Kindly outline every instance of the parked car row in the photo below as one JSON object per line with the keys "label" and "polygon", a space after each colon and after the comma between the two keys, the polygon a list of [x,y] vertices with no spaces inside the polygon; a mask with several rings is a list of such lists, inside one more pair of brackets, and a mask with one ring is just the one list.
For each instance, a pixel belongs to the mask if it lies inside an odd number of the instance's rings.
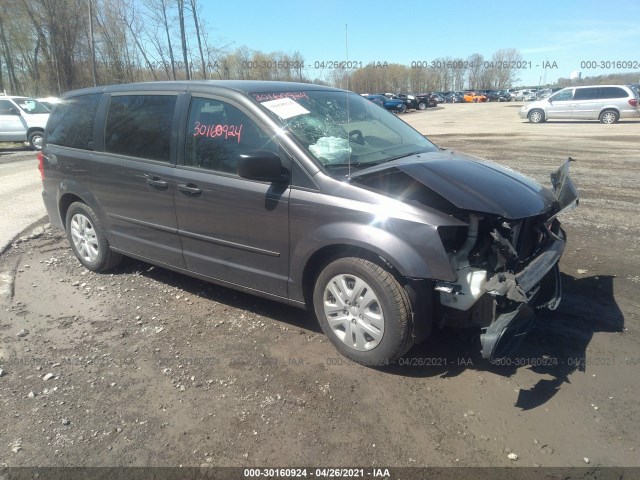
{"label": "parked car row", "polygon": [[469,103],[490,102],[495,101],[500,102],[512,100],[511,95],[507,90],[468,90],[464,91],[434,92],[434,94],[442,99],[441,103]]}
{"label": "parked car row", "polygon": [[394,113],[403,113],[411,109],[418,110],[424,110],[430,107],[436,107],[438,103],[437,99],[432,94],[419,94],[415,95],[403,93],[396,94],[388,93],[382,94],[363,94],[362,96]]}
{"label": "parked car row", "polygon": [[436,92],[417,95],[401,94],[396,95],[390,94],[366,95],[366,98],[395,113],[403,113],[410,109],[423,109],[442,103],[481,103],[493,101],[522,101],[526,102],[519,112],[520,117],[532,123],[540,123],[552,119],[598,120],[607,124],[616,123],[621,118],[640,118],[639,102],[640,94],[637,85],[598,85],[590,86],[569,87],[564,89],[546,88],[537,90],[525,89],[511,91],[495,90],[448,92]]}

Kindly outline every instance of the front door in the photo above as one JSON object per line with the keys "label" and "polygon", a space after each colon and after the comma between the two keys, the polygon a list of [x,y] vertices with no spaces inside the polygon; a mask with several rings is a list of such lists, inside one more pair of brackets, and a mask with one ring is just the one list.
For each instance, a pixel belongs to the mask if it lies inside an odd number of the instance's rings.
{"label": "front door", "polygon": [[566,89],[568,90],[563,90],[553,95],[547,99],[548,103],[546,117],[548,119],[570,119],[572,115],[573,93],[573,89]]}
{"label": "front door", "polygon": [[18,107],[14,105],[11,101],[4,99],[0,99],[0,141],[19,141],[26,140],[26,125],[20,114]]}
{"label": "front door", "polygon": [[289,185],[249,180],[238,177],[236,167],[239,155],[244,152],[259,150],[278,152],[277,145],[266,131],[247,113],[226,101],[213,98],[193,96],[190,105],[184,150],[184,163],[176,167],[175,176],[176,183],[175,204],[177,221],[186,265],[189,270],[223,281],[280,296],[286,297],[289,261]]}

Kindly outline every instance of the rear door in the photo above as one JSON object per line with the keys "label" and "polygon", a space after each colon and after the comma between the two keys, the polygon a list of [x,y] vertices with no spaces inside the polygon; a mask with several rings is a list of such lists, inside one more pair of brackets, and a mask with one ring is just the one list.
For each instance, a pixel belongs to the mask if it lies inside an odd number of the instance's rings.
{"label": "rear door", "polygon": [[243,152],[258,150],[279,151],[276,142],[250,113],[226,99],[195,95],[191,98],[186,126],[185,143],[181,148],[184,153],[184,161],[175,168],[176,187],[175,200],[176,213],[185,262],[189,270],[217,279],[283,297],[287,296],[287,285],[289,261],[289,185],[242,179],[237,174],[237,160]]}
{"label": "rear door", "polygon": [[601,96],[599,87],[586,87],[584,88],[576,88],[573,99],[572,114],[572,119],[579,120],[590,120],[597,119],[604,101]]}
{"label": "rear door", "polygon": [[104,97],[105,104],[100,107],[106,112],[104,124],[98,126],[98,130],[104,132],[92,163],[92,190],[108,220],[108,227],[115,246],[129,253],[173,266],[184,267],[181,245],[177,233],[177,224],[174,208],[175,183],[173,177],[177,136],[177,95],[164,92],[145,93],[119,93]]}

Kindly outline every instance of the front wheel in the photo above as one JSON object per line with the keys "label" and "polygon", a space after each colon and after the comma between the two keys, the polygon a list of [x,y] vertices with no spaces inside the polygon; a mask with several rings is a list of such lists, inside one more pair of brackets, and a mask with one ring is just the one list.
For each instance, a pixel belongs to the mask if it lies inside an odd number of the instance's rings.
{"label": "front wheel", "polygon": [[329,263],[320,273],[315,282],[313,300],[315,313],[325,334],[339,351],[348,358],[363,365],[378,366],[386,365],[402,356],[412,346],[411,327],[411,304],[406,291],[391,273],[383,267],[363,258],[345,257]]}
{"label": "front wheel", "polygon": [[529,122],[534,123],[540,123],[544,121],[544,113],[540,110],[531,110],[533,111],[529,112],[528,117]]}
{"label": "front wheel", "polygon": [[421,110],[425,110],[427,108],[427,104],[424,102],[420,102],[418,105],[418,109]]}
{"label": "front wheel", "polygon": [[121,255],[111,250],[102,225],[94,211],[86,204],[79,202],[74,202],[69,207],[66,217],[66,228],[68,240],[75,255],[82,264],[89,270],[98,272],[110,269],[118,265],[122,259]]}

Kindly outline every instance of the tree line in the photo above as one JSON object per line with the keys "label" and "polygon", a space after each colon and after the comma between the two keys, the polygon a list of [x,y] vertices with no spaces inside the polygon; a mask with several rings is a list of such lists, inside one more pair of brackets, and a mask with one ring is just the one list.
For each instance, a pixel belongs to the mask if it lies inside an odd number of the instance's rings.
{"label": "tree line", "polygon": [[57,95],[69,90],[90,86],[156,80],[215,79],[244,79],[298,81],[331,85],[363,93],[390,92],[416,92],[474,89],[501,89],[510,87],[518,80],[522,59],[516,49],[503,49],[486,58],[477,53],[465,58],[439,58],[428,61],[415,61],[408,65],[380,62],[364,65],[359,62],[311,62],[299,52],[265,52],[244,46],[232,48],[234,43],[211,37],[211,28],[201,17],[201,0],[4,0],[5,7],[0,12],[0,92],[38,96]]}

